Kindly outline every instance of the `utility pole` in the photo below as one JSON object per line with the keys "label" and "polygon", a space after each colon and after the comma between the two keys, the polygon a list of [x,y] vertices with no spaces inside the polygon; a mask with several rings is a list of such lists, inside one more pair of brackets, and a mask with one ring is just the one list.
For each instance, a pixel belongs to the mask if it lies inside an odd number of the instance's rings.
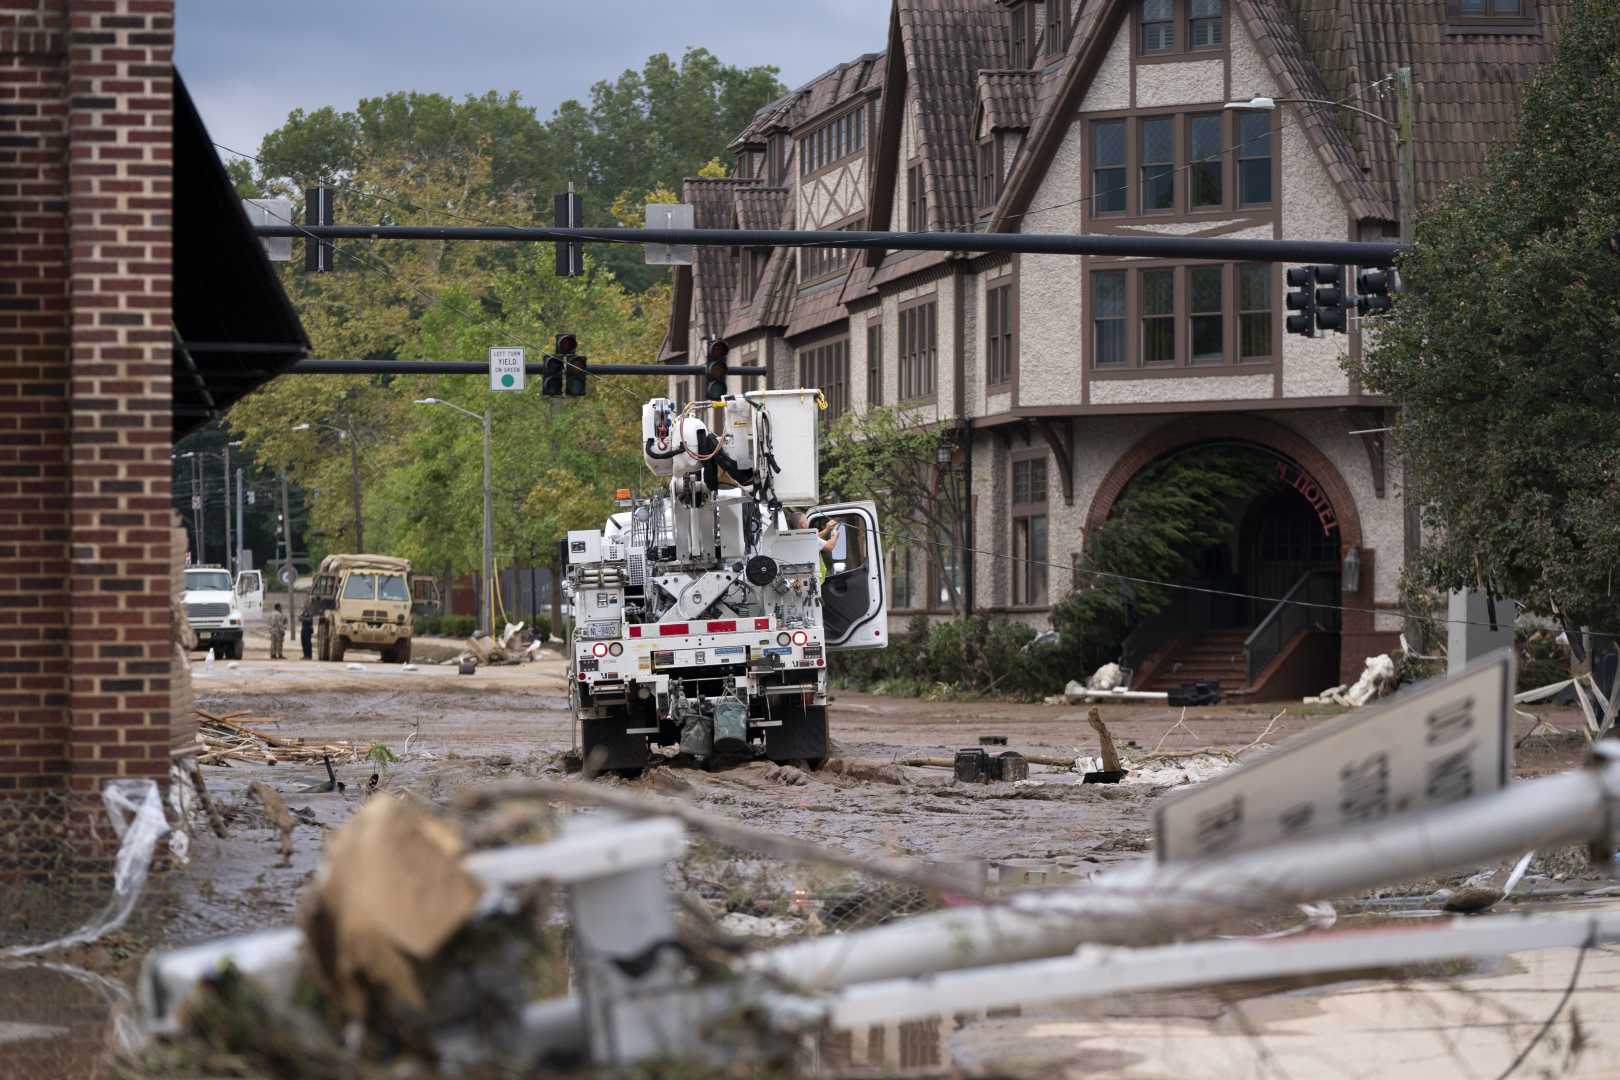
{"label": "utility pole", "polygon": [[492,428],[490,407],[486,406],[482,416],[483,428],[483,552],[484,596],[483,611],[485,630],[491,637],[495,637],[494,606],[493,507],[492,480]]}
{"label": "utility pole", "polygon": [[236,500],[235,504],[236,520],[236,551],[238,568],[240,570],[241,554],[244,549],[243,540],[245,536],[244,527],[244,471],[239,466],[236,470]]}
{"label": "utility pole", "polygon": [[351,472],[353,491],[353,507],[355,522],[354,529],[356,554],[364,553],[365,549],[363,537],[362,494],[358,448],[358,438],[354,431],[351,415],[347,437],[350,445],[351,457]]}
{"label": "utility pole", "polygon": [[230,445],[228,441],[222,449],[223,460],[224,500],[223,508],[225,523],[225,566],[232,576],[233,582],[236,569],[235,549],[232,542],[232,494],[230,460]]}
{"label": "utility pole", "polygon": [[206,563],[204,543],[204,517],[205,501],[202,486],[202,473],[200,459],[196,452],[191,452],[186,455],[191,459],[192,487],[192,513],[194,537],[196,546],[196,565],[202,565]]}
{"label": "utility pole", "polygon": [[1400,242],[1404,245],[1412,243],[1417,210],[1414,129],[1413,83],[1411,67],[1400,67],[1396,73],[1397,103],[1397,124],[1399,223]]}

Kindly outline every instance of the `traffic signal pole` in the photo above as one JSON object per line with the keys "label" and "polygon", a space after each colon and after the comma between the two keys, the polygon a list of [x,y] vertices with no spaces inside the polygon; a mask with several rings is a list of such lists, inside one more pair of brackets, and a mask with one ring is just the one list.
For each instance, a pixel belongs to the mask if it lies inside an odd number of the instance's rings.
{"label": "traffic signal pole", "polygon": [[309,240],[358,239],[524,242],[566,241],[674,245],[865,249],[891,251],[951,251],[956,252],[1134,256],[1269,262],[1308,262],[1368,267],[1392,265],[1407,245],[1390,242],[1270,240],[1211,237],[1006,233],[900,232],[808,230],[653,229],[468,226],[264,225],[253,228],[262,237],[302,237]]}
{"label": "traffic signal pole", "polygon": [[492,458],[492,433],[491,410],[487,405],[482,415],[483,435],[483,602],[482,607],[485,625],[485,632],[493,638],[498,637],[494,624],[494,586]]}

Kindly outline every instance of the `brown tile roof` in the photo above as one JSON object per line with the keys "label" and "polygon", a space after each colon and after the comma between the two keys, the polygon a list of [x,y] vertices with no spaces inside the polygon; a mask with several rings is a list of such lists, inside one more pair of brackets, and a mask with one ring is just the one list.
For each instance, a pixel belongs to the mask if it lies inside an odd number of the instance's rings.
{"label": "brown tile roof", "polygon": [[785,335],[791,337],[844,320],[848,315],[840,300],[844,278],[830,280],[807,289],[798,291],[792,304],[791,320],[786,326]]}
{"label": "brown tile roof", "polygon": [[[1330,92],[1322,80],[1313,55],[1308,51],[1292,14],[1286,8],[1287,0],[1242,0],[1236,5],[1257,48],[1283,92],[1277,96],[1330,99]],[[1353,145],[1336,121],[1338,110],[1299,105],[1297,114],[1308,138],[1332,180],[1349,203],[1353,218],[1395,221],[1394,205],[1386,190],[1381,191],[1367,179]],[[1380,0],[1361,0],[1371,6],[1383,6]],[[1240,96],[1246,91],[1234,84],[1234,93]]]}
{"label": "brown tile roof", "polygon": [[753,186],[738,189],[735,194],[736,217],[739,228],[747,230],[780,228],[788,209],[789,195],[788,189],[784,187]]}
{"label": "brown tile roof", "polygon": [[885,54],[876,52],[864,54],[823,73],[797,89],[758,110],[749,125],[728,145],[734,150],[746,145],[761,145],[772,132],[791,130],[820,114],[861,94],[881,89]]}
{"label": "brown tile roof", "polygon": [[[1571,9],[1569,0],[1537,0],[1536,19],[1523,33],[1450,33],[1444,2],[1428,0],[1245,0],[1268,23],[1290,16],[1304,50],[1314,63],[1327,98],[1339,101],[1357,94],[1354,103],[1394,120],[1396,106],[1389,82],[1370,92],[1367,88],[1404,65],[1413,68],[1417,194],[1420,205],[1436,197],[1447,184],[1472,176],[1491,150],[1514,135],[1523,89],[1540,66],[1551,60],[1558,31]],[[1397,167],[1394,140],[1385,125],[1339,110],[1338,121],[1353,140],[1376,190],[1393,200]]]}
{"label": "brown tile roof", "polygon": [[[730,309],[738,290],[737,265],[730,248],[711,246],[694,247],[694,301],[701,316],[700,333],[721,334],[729,319]],[[694,206],[694,228],[731,229],[736,216],[736,194],[740,188],[753,185],[756,181],[731,178],[689,178],[683,182],[683,200]]]}
{"label": "brown tile roof", "polygon": [[659,352],[659,362],[683,362],[688,353],[693,284],[692,266],[675,266],[669,324]]}
{"label": "brown tile roof", "polygon": [[1041,80],[1040,72],[1029,70],[1004,70],[1000,71],[981,71],[978,76],[978,100],[990,130],[1027,130],[1034,120]]}
{"label": "brown tile roof", "polygon": [[991,0],[895,0],[900,34],[904,46],[907,80],[918,102],[919,131],[918,150],[926,175],[928,226],[933,231],[969,231],[975,227],[975,165],[973,120],[977,104],[977,74],[982,70],[1005,70],[1008,64],[1004,8]]}
{"label": "brown tile roof", "polygon": [[[772,250],[750,304],[735,307],[722,335],[728,338],[763,328],[784,326],[789,321],[797,266],[795,249],[777,248]],[[792,229],[794,225],[794,207],[786,189],[744,188],[737,191],[739,215],[743,228],[769,228]],[[774,219],[765,219],[764,212],[774,205],[776,215]],[[745,219],[744,206],[749,208]]]}
{"label": "brown tile roof", "polygon": [[1001,198],[988,226],[990,231],[1017,231],[1035,193],[1084,96],[1085,89],[1107,53],[1125,15],[1132,5],[1121,0],[1091,0],[1081,3],[1073,18],[1069,49],[1052,74],[1043,75],[1036,87],[1037,100],[1034,123],[1022,144],[1003,188]]}

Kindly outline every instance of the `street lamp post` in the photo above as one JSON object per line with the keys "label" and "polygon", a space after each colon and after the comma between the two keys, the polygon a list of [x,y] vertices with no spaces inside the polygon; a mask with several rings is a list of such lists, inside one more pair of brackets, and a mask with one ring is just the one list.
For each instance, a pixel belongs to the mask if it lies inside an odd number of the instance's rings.
{"label": "street lamp post", "polygon": [[493,583],[494,575],[493,534],[492,445],[491,411],[488,407],[480,414],[444,400],[430,397],[413,402],[419,405],[442,405],[482,423],[483,433],[483,505],[482,584],[480,603],[480,617],[485,631],[494,637]]}
{"label": "street lamp post", "polygon": [[233,510],[230,453],[232,447],[239,447],[243,445],[243,440],[226,441],[221,450],[223,461],[226,568],[234,575],[238,567],[238,550],[241,538],[238,525],[233,546],[232,517]]}
{"label": "street lamp post", "polygon": [[206,562],[203,546],[204,534],[202,485],[203,481],[200,458],[195,450],[180,453],[180,458],[189,460],[191,475],[191,506],[196,564],[200,565]]}
{"label": "street lamp post", "polygon": [[315,426],[336,433],[340,439],[348,441],[350,448],[355,540],[355,553],[364,553],[363,528],[363,508],[358,449],[358,439],[353,430],[319,422],[312,424],[306,421],[294,426],[291,430],[296,432],[309,430]]}
{"label": "street lamp post", "polygon": [[1411,67],[1400,67],[1393,76],[1397,98],[1397,120],[1393,121],[1378,113],[1342,102],[1323,99],[1254,97],[1244,102],[1228,102],[1225,108],[1243,110],[1274,110],[1278,103],[1298,103],[1324,106],[1350,111],[1381,124],[1395,131],[1398,157],[1397,185],[1398,191],[1398,220],[1401,243],[1412,243],[1416,213],[1416,184],[1415,151],[1413,139],[1413,85]]}

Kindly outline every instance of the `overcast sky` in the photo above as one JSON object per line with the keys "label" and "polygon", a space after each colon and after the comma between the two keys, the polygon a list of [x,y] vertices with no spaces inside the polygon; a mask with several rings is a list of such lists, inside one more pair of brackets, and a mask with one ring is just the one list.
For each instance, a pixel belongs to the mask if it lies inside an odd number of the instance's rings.
{"label": "overcast sky", "polygon": [[460,95],[515,91],[545,119],[567,97],[587,101],[590,86],[663,51],[677,57],[689,46],[702,46],[732,66],[772,64],[788,87],[799,86],[838,63],[884,47],[890,7],[888,0],[707,0],[379,0],[178,0],[176,61],[214,141],[249,152],[295,108],[352,108],[359,99],[401,89]]}

